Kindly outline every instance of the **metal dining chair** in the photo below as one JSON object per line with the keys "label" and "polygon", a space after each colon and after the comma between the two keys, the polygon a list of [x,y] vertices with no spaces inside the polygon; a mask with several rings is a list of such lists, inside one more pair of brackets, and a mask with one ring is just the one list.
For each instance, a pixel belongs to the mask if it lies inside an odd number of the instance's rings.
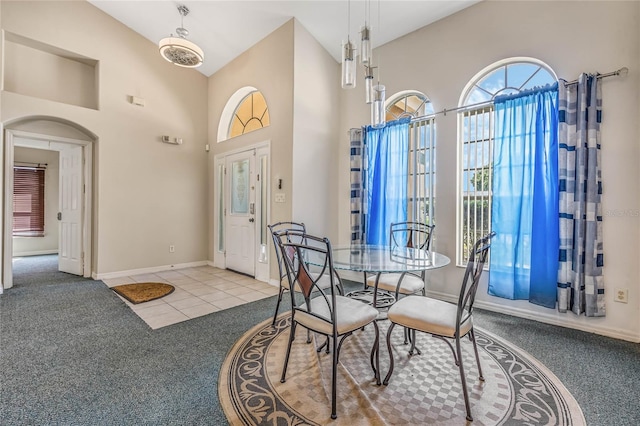
{"label": "metal dining chair", "polygon": [[[289,290],[289,282],[286,278],[287,271],[279,247],[279,235],[291,231],[295,231],[299,233],[306,234],[306,227],[303,222],[282,221],[271,225],[267,225],[273,240],[279,272],[279,285],[280,285],[278,297],[272,323],[274,326],[277,317],[279,308],[284,292]],[[319,281],[319,287],[328,289],[331,284],[327,277],[322,277]],[[344,294],[342,280],[336,272],[336,278],[338,281],[341,294]],[[302,241],[303,237],[296,234],[290,234],[288,239],[297,238]]]}
{"label": "metal dining chair", "polygon": [[[467,335],[473,346],[480,380],[484,381],[474,333],[472,314],[476,292],[490,248],[490,241],[496,232],[492,232],[476,242],[470,254],[459,295],[457,305],[452,303],[424,296],[408,296],[398,301],[389,309],[387,317],[391,323],[387,333],[387,345],[390,356],[390,368],[383,382],[387,385],[393,372],[394,366],[391,343],[391,335],[396,324],[409,329],[429,334],[446,342],[452,351],[455,363],[458,367],[460,376],[468,421],[473,421],[470,406],[463,363],[463,359],[461,347],[461,339]],[[415,348],[415,334],[409,354],[412,355]],[[451,344],[451,339],[455,342],[455,347]]]}
{"label": "metal dining chair", "polygon": [[[393,273],[379,273],[369,277],[365,272],[365,286],[394,293],[397,301],[400,294],[405,295],[420,293],[425,296],[425,270],[417,273],[413,272]],[[418,248],[425,250],[429,250],[433,232],[435,225],[428,225],[423,223],[407,221],[390,224],[389,244],[392,249],[396,247]]]}
{"label": "metal dining chair", "polygon": [[[292,307],[290,334],[281,379],[282,384],[286,381],[287,369],[297,326],[301,326],[308,330],[324,336],[332,343],[332,376],[331,419],[337,419],[337,371],[340,350],[345,339],[355,331],[372,323],[375,330],[375,338],[370,357],[371,364],[376,382],[380,385],[379,358],[379,330],[376,321],[379,312],[369,305],[342,295],[340,285],[337,280],[332,258],[332,251],[329,239],[305,234],[295,231],[287,231],[276,234],[287,271]],[[318,284],[324,278],[329,280],[330,286],[326,289]],[[312,271],[307,261],[312,258],[316,267]],[[302,295],[302,300],[295,300],[298,292]]]}
{"label": "metal dining chair", "polygon": [[273,240],[279,272],[279,292],[272,323],[272,325],[275,325],[276,318],[278,314],[279,307],[282,300],[283,293],[289,289],[289,282],[286,278],[286,267],[284,264],[284,260],[281,255],[278,240],[277,233],[284,232],[288,230],[297,231],[304,233],[306,233],[306,228],[303,222],[282,221],[271,225],[267,225]]}

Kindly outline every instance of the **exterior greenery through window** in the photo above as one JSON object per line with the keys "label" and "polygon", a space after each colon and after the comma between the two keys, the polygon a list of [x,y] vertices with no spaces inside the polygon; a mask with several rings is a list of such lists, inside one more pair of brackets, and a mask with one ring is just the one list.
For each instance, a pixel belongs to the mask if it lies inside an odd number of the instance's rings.
{"label": "exterior greenery through window", "polygon": [[37,237],[44,236],[44,212],[45,214],[44,200],[45,170],[41,168],[25,167],[15,167],[14,168],[13,216],[13,236],[33,236]]}
{"label": "exterior greenery through window", "polygon": [[492,171],[494,110],[492,100],[499,95],[512,94],[553,83],[557,80],[552,71],[542,63],[533,59],[525,61],[502,61],[478,74],[463,95],[459,117],[458,139],[461,146],[459,160],[458,235],[457,265],[463,266],[467,263],[469,250],[477,239],[490,232],[491,222]]}
{"label": "exterior greenery through window", "polygon": [[404,117],[413,117],[412,121],[409,127],[409,142],[407,196],[408,202],[407,206],[408,220],[430,224],[434,224],[435,168],[435,124],[433,114],[433,107],[429,99],[422,93],[415,91],[404,91],[396,94],[388,99],[386,110],[386,120],[389,121]]}
{"label": "exterior greenery through window", "polygon": [[269,113],[265,99],[260,91],[253,91],[243,98],[234,112],[229,129],[229,138],[237,136],[257,130],[270,125],[270,120]]}

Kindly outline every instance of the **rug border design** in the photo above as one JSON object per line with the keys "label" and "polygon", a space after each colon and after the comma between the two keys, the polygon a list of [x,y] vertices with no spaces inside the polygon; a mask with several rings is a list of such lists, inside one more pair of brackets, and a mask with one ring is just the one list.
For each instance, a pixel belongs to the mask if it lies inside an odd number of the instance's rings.
{"label": "rug border design", "polygon": [[[229,350],[220,369],[218,384],[218,395],[223,411],[231,425],[277,424],[279,419],[291,425],[316,424],[294,409],[268,389],[272,387],[261,361],[268,351],[269,347],[278,335],[289,328],[290,317],[286,312],[277,317],[275,328],[271,324],[271,319],[267,319],[246,331]],[[519,347],[488,331],[475,327],[477,342],[480,349],[493,358],[511,381],[517,385],[512,391],[509,414],[497,424],[516,422],[528,424],[537,423],[546,417],[551,424],[564,425],[586,425],[586,421],[579,405],[573,396],[553,373],[537,359]],[[238,384],[234,378],[234,373],[240,368],[243,372],[243,380]],[[542,396],[549,398],[555,403],[555,407],[550,408]],[[258,377],[264,382],[262,386],[258,384]]]}

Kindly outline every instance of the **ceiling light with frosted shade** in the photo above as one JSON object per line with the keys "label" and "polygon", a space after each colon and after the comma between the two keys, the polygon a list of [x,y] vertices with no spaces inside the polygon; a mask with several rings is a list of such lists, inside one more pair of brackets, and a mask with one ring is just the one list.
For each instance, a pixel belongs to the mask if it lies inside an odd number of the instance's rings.
{"label": "ceiling light with frosted shade", "polygon": [[160,40],[159,45],[160,53],[164,59],[178,66],[189,68],[196,68],[203,64],[204,57],[204,53],[202,49],[194,43],[186,39],[189,33],[183,26],[183,18],[189,13],[189,9],[183,5],[179,5],[178,10],[181,16],[181,27],[176,29],[177,37],[171,36]]}

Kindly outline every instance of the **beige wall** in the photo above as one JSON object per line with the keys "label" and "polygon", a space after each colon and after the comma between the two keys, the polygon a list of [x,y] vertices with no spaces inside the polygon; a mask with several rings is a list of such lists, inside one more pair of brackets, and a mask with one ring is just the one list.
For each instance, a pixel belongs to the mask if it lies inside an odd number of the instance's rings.
{"label": "beige wall", "polygon": [[[380,57],[381,70],[388,97],[401,90],[414,89],[424,92],[432,101],[436,111],[457,106],[464,87],[480,70],[501,59],[519,56],[533,57],[544,61],[562,78],[573,80],[582,72],[609,72],[624,66],[630,69],[628,77],[603,80],[603,111],[602,138],[603,211],[623,211],[632,213],[618,217],[604,216],[604,235],[605,275],[607,316],[603,318],[586,318],[542,308],[523,301],[516,302],[488,296],[486,283],[478,290],[478,298],[485,307],[640,341],[639,313],[640,297],[640,241],[638,237],[640,229],[640,194],[638,190],[640,154],[638,120],[640,109],[640,2],[482,2],[377,49],[373,57]],[[435,248],[456,260],[456,201],[457,117],[455,113],[437,116],[437,184]],[[368,121],[368,110],[362,101],[361,89],[344,93],[342,110],[344,117],[341,133]],[[452,265],[430,276],[429,289],[441,294],[452,295],[458,290],[463,270]],[[340,235],[344,243],[349,237],[348,158],[343,155],[340,166]],[[615,287],[629,288],[629,304],[612,302]],[[342,151],[348,146],[347,137],[341,137]]]}
{"label": "beige wall", "polygon": [[[210,150],[209,155],[210,172],[209,181],[210,207],[209,224],[210,229],[209,248],[209,259],[214,260],[216,255],[214,221],[215,210],[213,200],[214,189],[216,184],[214,162],[215,156],[269,141],[271,148],[270,157],[271,176],[279,176],[283,181],[283,189],[277,189],[275,180],[271,180],[271,193],[284,192],[286,199],[285,203],[271,203],[269,223],[291,220],[292,196],[293,93],[293,75],[294,21],[290,20],[209,78],[209,104],[208,113]],[[246,86],[252,86],[261,91],[268,105],[271,125],[259,130],[217,143],[217,134],[221,114],[229,98],[238,90]],[[271,277],[277,277],[277,265],[271,264]],[[271,255],[273,251],[270,243],[269,248]]]}
{"label": "beige wall", "polygon": [[13,256],[36,254],[57,253],[58,249],[58,220],[57,222],[58,202],[59,153],[55,151],[20,147],[15,147],[14,158],[16,162],[22,162],[46,164],[45,177],[45,222],[44,237],[13,237]]}
{"label": "beige wall", "polygon": [[[0,95],[1,120],[5,127],[28,117],[55,117],[84,128],[96,136],[94,151],[94,273],[101,274],[207,260],[207,159],[204,147],[207,141],[207,79],[200,72],[174,66],[161,58],[154,43],[142,37],[85,1],[16,2],[3,0],[0,4],[1,27],[4,31],[98,61],[99,103],[97,110],[25,95],[4,89]],[[183,138],[185,144],[178,146],[160,143],[161,135]],[[128,101],[131,94],[146,99],[146,107],[134,106]],[[21,128],[34,132],[46,126],[39,125],[34,129],[29,126]],[[175,253],[169,253],[169,244],[175,245]]]}
{"label": "beige wall", "polygon": [[295,28],[294,106],[292,193],[292,219],[306,223],[307,230],[313,234],[327,236],[332,240],[337,240],[338,232],[338,220],[337,175],[333,170],[342,156],[348,155],[349,151],[341,150],[338,131],[339,127],[340,66],[300,23],[296,21]]}

